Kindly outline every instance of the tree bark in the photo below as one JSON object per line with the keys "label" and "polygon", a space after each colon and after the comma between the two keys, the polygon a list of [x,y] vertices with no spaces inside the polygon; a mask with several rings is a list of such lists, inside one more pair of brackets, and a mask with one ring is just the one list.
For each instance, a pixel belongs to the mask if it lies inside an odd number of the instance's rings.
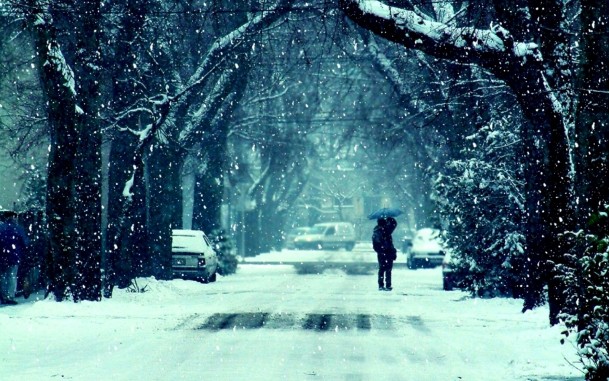
{"label": "tree bark", "polygon": [[[50,127],[51,139],[47,183],[47,218],[49,225],[49,258],[52,262],[48,267],[50,273],[48,291],[53,293],[57,301],[62,301],[71,293],[74,300],[99,300],[101,295],[100,271],[101,251],[101,167],[99,122],[97,118],[99,95],[97,74],[92,71],[96,61],[98,41],[95,33],[86,37],[78,33],[74,36],[85,64],[75,75],[63,54],[58,39],[58,34],[49,10],[36,0],[30,0],[28,20],[34,36],[41,83],[47,102],[47,113]],[[78,20],[75,30],[99,30],[99,1],[87,1],[79,4],[78,13],[86,16]]]}
{"label": "tree bark", "polygon": [[133,168],[124,164],[134,162],[134,154],[137,149],[136,137],[124,136],[128,133],[123,133],[112,142],[110,155],[108,180],[109,184],[107,238],[106,244],[105,273],[106,288],[116,285],[120,288],[128,287],[135,276],[150,276],[150,262],[147,250],[146,199],[146,194],[143,176],[134,177],[134,183],[131,191],[132,195],[131,207],[127,215],[123,215],[124,198],[123,191],[127,182],[132,176]]}
{"label": "tree bark", "polygon": [[[144,178],[140,176],[134,178],[132,206],[128,215],[123,216],[124,195],[123,190],[133,174],[133,167],[124,163],[134,163],[138,143],[137,138],[128,132],[114,131],[110,147],[108,181],[108,202],[107,209],[108,221],[107,225],[104,263],[106,288],[116,285],[120,288],[128,287],[135,276],[149,276],[150,263],[147,251],[146,203]],[[132,68],[137,64],[140,56],[135,42],[139,41],[146,18],[148,1],[144,0],[128,0],[125,4],[124,13],[116,40],[115,53],[110,64],[113,73],[112,84],[112,108],[119,111],[127,110],[134,98],[141,94],[142,90],[133,84],[136,80]],[[132,117],[124,124],[134,130],[141,130],[139,117]]]}
{"label": "tree bark", "polygon": [[182,194],[181,181],[182,151],[174,147],[157,144],[153,145],[151,154],[147,157],[147,172],[146,170],[148,201],[148,242],[151,261],[151,274],[157,278],[167,280],[172,278],[171,258],[172,254],[171,241],[171,230],[181,228],[182,222]]}
{"label": "tree bark", "polygon": [[76,182],[74,204],[76,208],[75,221],[75,231],[76,243],[74,263],[76,275],[75,286],[72,292],[75,301],[82,300],[101,300],[101,197],[102,189],[101,166],[101,121],[100,117],[101,105],[100,86],[101,78],[101,60],[99,55],[101,26],[101,0],[81,0],[78,6],[78,12],[84,15],[78,18],[77,30],[76,57],[76,80],[79,85],[78,105],[82,112],[77,112],[78,134],[75,168]]}

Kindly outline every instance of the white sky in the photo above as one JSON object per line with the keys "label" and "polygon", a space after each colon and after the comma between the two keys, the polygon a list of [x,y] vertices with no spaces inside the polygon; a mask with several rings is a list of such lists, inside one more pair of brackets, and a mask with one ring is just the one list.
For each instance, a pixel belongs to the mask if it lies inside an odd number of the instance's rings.
{"label": "white sky", "polygon": [[[0,380],[240,380],[450,380],[486,381],[501,380],[583,380],[583,376],[568,362],[577,363],[572,344],[560,345],[561,327],[548,327],[546,307],[522,315],[521,301],[505,299],[472,299],[460,291],[445,292],[441,290],[441,269],[408,270],[403,267],[394,269],[394,292],[377,292],[375,274],[349,275],[338,268],[300,276],[292,265],[264,265],[242,264],[235,275],[218,278],[217,283],[205,284],[180,280],[168,281],[138,280],[149,291],[137,294],[115,289],[114,298],[100,302],[59,303],[49,300],[34,301],[34,296],[18,305],[0,307]],[[332,254],[288,251],[263,255],[251,260],[271,262],[321,258],[322,262],[374,262],[374,254],[357,250]],[[330,315],[327,332],[314,329],[315,317]],[[246,329],[248,318],[266,314],[263,327]],[[226,318],[232,314],[240,314],[230,323]]]}

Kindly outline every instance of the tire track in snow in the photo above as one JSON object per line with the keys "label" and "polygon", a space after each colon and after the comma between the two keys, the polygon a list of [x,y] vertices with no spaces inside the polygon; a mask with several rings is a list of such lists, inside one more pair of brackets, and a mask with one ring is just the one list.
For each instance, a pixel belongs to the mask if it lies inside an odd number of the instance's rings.
{"label": "tire track in snow", "polygon": [[[386,315],[356,314],[313,313],[303,314],[258,312],[244,312],[242,313],[216,313],[208,316],[200,315],[189,316],[187,321],[179,323],[174,329],[178,330],[191,329],[195,330],[212,331],[243,329],[243,330],[264,329],[293,330],[300,330],[318,332],[342,332],[355,331],[364,332],[373,330],[378,331],[394,331],[398,329],[394,317]],[[401,322],[406,324],[417,330],[426,330],[419,316],[400,317]]]}

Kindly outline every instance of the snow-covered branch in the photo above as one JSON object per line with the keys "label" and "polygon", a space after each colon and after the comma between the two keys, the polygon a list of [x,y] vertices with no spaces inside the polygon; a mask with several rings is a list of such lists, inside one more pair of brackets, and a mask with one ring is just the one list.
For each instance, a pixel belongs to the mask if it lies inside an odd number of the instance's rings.
{"label": "snow-covered branch", "polygon": [[267,163],[266,166],[258,178],[253,183],[249,188],[247,192],[247,195],[251,198],[261,189],[265,181],[270,177],[271,173],[271,167],[270,163]]}
{"label": "snow-covered branch", "polygon": [[288,91],[296,86],[295,84],[291,84],[291,85],[284,86],[279,92],[275,93],[270,93],[269,91],[269,94],[265,96],[257,96],[245,102],[246,103],[252,103],[250,104],[269,102],[275,100],[284,96],[288,93]]}
{"label": "snow-covered branch", "polygon": [[410,48],[415,48],[437,57],[464,61],[469,62],[476,60],[488,64],[489,59],[494,63],[501,56],[505,55],[515,58],[525,59],[528,55],[540,60],[540,55],[537,49],[537,45],[531,42],[514,42],[512,37],[508,30],[498,25],[491,24],[488,29],[481,29],[466,25],[459,25],[455,19],[456,15],[449,9],[437,9],[438,17],[434,19],[425,14],[388,5],[383,2],[375,0],[339,0],[340,6],[352,20],[379,35]]}
{"label": "snow-covered branch", "polygon": [[184,93],[188,93],[196,90],[205,83],[205,79],[212,67],[219,66],[217,65],[227,58],[227,53],[234,49],[238,46],[248,41],[248,38],[254,35],[262,29],[276,21],[289,10],[289,6],[292,4],[293,0],[279,0],[274,7],[269,7],[268,11],[258,14],[240,27],[215,41],[209,50],[205,59],[188,81],[184,89],[175,95],[176,99],[181,97]]}
{"label": "snow-covered branch", "polygon": [[75,83],[74,78],[74,74],[70,66],[66,61],[58,44],[53,43],[49,43],[47,47],[47,62],[43,65],[50,67],[50,70],[56,70],[60,78],[64,78],[61,84],[72,96],[76,96]]}
{"label": "snow-covered branch", "polygon": [[72,69],[65,59],[58,41],[50,36],[53,36],[53,20],[47,5],[43,2],[35,1],[29,11],[30,13],[26,16],[31,20],[30,25],[42,36],[47,36],[44,51],[45,56],[41,57],[43,60],[43,69],[49,73],[51,78],[54,78],[54,82],[58,91],[63,90],[70,98],[75,99],[76,95],[75,77]]}

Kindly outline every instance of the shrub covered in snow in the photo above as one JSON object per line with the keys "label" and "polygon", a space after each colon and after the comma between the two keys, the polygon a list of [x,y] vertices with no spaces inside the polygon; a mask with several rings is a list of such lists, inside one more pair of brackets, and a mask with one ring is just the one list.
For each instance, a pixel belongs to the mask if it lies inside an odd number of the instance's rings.
{"label": "shrub covered in snow", "polygon": [[574,334],[579,356],[586,373],[586,380],[593,381],[604,381],[609,380],[609,256],[608,221],[607,216],[604,212],[592,217],[588,232],[569,233],[568,237],[573,240],[573,250],[565,256],[565,263],[557,266],[560,280],[564,283],[567,295],[567,306],[561,317],[565,321],[566,329],[563,333],[566,337]]}
{"label": "shrub covered in snow", "polygon": [[519,152],[520,142],[517,132],[506,120],[501,119],[490,124],[467,138],[471,145],[462,151],[462,159],[449,161],[434,183],[436,201],[447,225],[444,232],[446,243],[453,252],[452,259],[456,265],[456,271],[463,273],[465,279],[461,286],[478,296],[496,296],[503,295],[519,297],[521,293],[523,265],[525,248],[524,224],[523,167],[515,159]]}
{"label": "shrub covered in snow", "polygon": [[220,229],[212,231],[209,237],[218,259],[218,266],[217,273],[224,276],[236,273],[238,263],[234,241],[231,237],[227,236],[225,230]]}

